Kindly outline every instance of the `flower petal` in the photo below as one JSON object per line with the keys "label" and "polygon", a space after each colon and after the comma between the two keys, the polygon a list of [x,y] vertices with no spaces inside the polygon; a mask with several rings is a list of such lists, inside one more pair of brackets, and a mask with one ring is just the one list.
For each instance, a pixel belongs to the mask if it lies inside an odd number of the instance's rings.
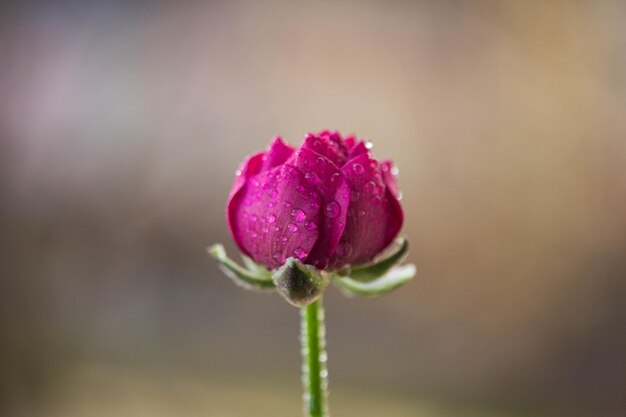
{"label": "flower petal", "polygon": [[229,197],[229,202],[227,203],[227,207],[230,203],[230,201],[234,196],[241,188],[246,181],[248,179],[257,174],[261,171],[263,164],[263,158],[265,154],[264,152],[260,152],[249,157],[243,162],[238,170],[237,169],[236,175]]}
{"label": "flower petal", "polygon": [[299,218],[305,218],[315,226],[319,223],[321,200],[320,195],[314,186],[310,185],[299,170],[293,166],[286,164],[248,179],[228,205],[228,218],[231,232],[235,241],[241,250],[255,261],[266,266],[270,269],[275,269],[284,263],[287,258],[296,257],[305,262],[320,235],[317,227],[306,227],[304,221],[299,222],[293,217],[298,209]]}
{"label": "flower petal", "polygon": [[286,162],[292,155],[294,151],[292,147],[285,143],[279,135],[273,141],[267,151],[263,157],[263,165],[261,170],[262,172],[267,171]]}
{"label": "flower petal", "polygon": [[360,141],[354,145],[350,150],[349,154],[349,158],[350,160],[362,154],[368,153],[368,149],[365,142],[364,141]]}
{"label": "flower petal", "polygon": [[332,161],[337,167],[341,167],[348,157],[347,150],[337,141],[330,139],[328,132],[323,132],[319,135],[309,134],[305,137],[303,144],[301,145],[301,149],[308,149]]}
{"label": "flower petal", "polygon": [[320,220],[318,224],[320,231],[320,238],[312,250],[307,262],[313,264],[319,269],[324,269],[328,266],[331,256],[334,252],[345,229],[347,212],[350,199],[348,183],[338,167],[328,158],[303,146],[295,155],[291,162],[304,173],[306,179],[310,185],[317,187],[321,197]]}
{"label": "flower petal", "polygon": [[396,178],[396,174],[394,174],[394,166],[391,160],[386,160],[381,165],[381,169],[383,180],[387,188],[391,191],[394,196],[399,199],[400,194]]}
{"label": "flower petal", "polygon": [[332,267],[339,268],[349,264],[357,265],[370,261],[391,243],[399,232],[403,221],[403,214],[401,206],[393,194],[385,186],[379,164],[374,160],[370,158],[368,153],[363,153],[350,161],[341,169],[347,179],[351,190],[351,199],[346,228],[332,262]]}

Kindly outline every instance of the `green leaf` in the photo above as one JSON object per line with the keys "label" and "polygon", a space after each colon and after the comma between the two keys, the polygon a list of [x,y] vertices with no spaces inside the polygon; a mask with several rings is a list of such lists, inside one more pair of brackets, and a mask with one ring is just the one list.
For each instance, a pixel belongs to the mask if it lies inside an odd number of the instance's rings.
{"label": "green leaf", "polygon": [[411,264],[395,267],[379,278],[368,282],[363,282],[347,277],[336,275],[333,281],[338,288],[348,295],[352,295],[369,297],[373,297],[385,294],[395,289],[411,280],[416,275],[416,266]]}
{"label": "green leaf", "polygon": [[262,265],[257,263],[247,256],[241,253],[241,257],[243,260],[244,264],[248,270],[254,273],[267,279],[271,279],[271,273],[266,267]]}
{"label": "green leaf", "polygon": [[408,241],[404,238],[398,238],[392,253],[387,257],[374,262],[370,264],[358,267],[352,268],[348,274],[347,274],[351,279],[362,282],[368,282],[379,278],[386,274],[389,270],[402,260],[408,251]]}
{"label": "green leaf", "polygon": [[258,271],[251,271],[242,267],[228,257],[222,244],[214,244],[208,248],[208,253],[219,262],[219,266],[222,271],[238,285],[248,289],[263,291],[270,290],[275,287],[268,270],[266,274],[261,273]]}
{"label": "green leaf", "polygon": [[272,276],[278,292],[291,304],[297,307],[303,307],[315,301],[322,293],[328,284],[329,280],[329,276],[309,265],[302,264],[298,259],[291,257],[286,260],[285,264],[278,269]]}

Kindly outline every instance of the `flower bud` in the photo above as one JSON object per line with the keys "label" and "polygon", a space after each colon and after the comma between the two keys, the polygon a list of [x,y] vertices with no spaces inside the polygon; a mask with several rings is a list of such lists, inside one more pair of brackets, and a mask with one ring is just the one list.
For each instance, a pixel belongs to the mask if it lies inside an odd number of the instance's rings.
{"label": "flower bud", "polygon": [[319,270],[338,270],[354,265],[362,265],[370,262],[394,241],[403,223],[403,211],[399,201],[399,193],[395,178],[395,169],[390,161],[378,162],[369,152],[370,144],[352,137],[342,137],[339,133],[326,131],[316,134],[308,134],[297,150],[284,143],[279,137],[274,140],[267,151],[250,156],[238,172],[227,205],[227,217],[231,234],[242,253],[271,271],[281,267],[290,257]]}
{"label": "flower bud", "polygon": [[297,307],[303,307],[315,301],[321,294],[328,284],[329,280],[326,276],[308,265],[305,265],[295,258],[289,258],[272,276],[278,292],[291,304]]}

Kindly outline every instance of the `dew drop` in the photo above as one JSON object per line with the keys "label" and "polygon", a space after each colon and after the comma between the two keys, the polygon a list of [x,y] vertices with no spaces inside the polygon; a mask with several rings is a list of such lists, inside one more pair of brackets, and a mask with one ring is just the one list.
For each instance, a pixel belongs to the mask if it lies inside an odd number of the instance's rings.
{"label": "dew drop", "polygon": [[317,229],[317,225],[313,222],[311,221],[309,221],[305,223],[305,228],[310,231],[313,231]]}
{"label": "dew drop", "polygon": [[371,141],[367,140],[366,142],[365,140],[365,146],[367,150],[372,149],[373,145],[373,143]]}
{"label": "dew drop", "polygon": [[389,165],[387,164],[382,164],[381,166],[381,170],[382,172],[386,172],[389,171]]}
{"label": "dew drop", "polygon": [[250,219],[252,222],[256,222],[258,219],[259,218],[255,215],[253,213],[250,217]]}
{"label": "dew drop", "polygon": [[365,216],[366,212],[364,210],[360,210],[362,211],[359,211],[359,215],[361,216]]}
{"label": "dew drop", "polygon": [[304,212],[300,209],[294,209],[291,214],[293,219],[297,222],[301,222],[305,220],[306,218],[306,216]]}
{"label": "dew drop", "polygon": [[301,260],[302,260],[306,257],[307,253],[305,250],[299,247],[294,250],[294,255]]}
{"label": "dew drop", "polygon": [[317,211],[320,207],[319,203],[315,202],[311,202],[309,205],[312,211]]}
{"label": "dew drop", "polygon": [[278,191],[274,189],[270,193],[270,198],[276,198],[278,194]]}
{"label": "dew drop", "polygon": [[338,203],[336,201],[332,201],[327,204],[325,209],[326,215],[329,218],[334,218],[338,216],[340,211],[340,207]]}
{"label": "dew drop", "polygon": [[298,231],[298,229],[297,225],[293,223],[289,223],[287,227],[288,231],[294,233]]}
{"label": "dew drop", "polygon": [[235,173],[236,176],[241,176],[242,172],[241,170],[237,170]]}
{"label": "dew drop", "polygon": [[350,194],[350,200],[353,202],[357,201],[359,199],[360,195],[358,192],[353,190]]}
{"label": "dew drop", "polygon": [[352,165],[352,169],[355,174],[358,175],[362,174],[364,171],[364,169],[362,165],[358,163],[355,163]]}
{"label": "dew drop", "polygon": [[341,244],[340,245],[337,251],[337,255],[342,258],[344,258],[348,256],[352,253],[352,246],[349,242],[345,242]]}
{"label": "dew drop", "polygon": [[333,184],[333,185],[338,183],[340,179],[341,175],[341,174],[337,172],[333,174],[332,175],[330,179],[331,184]]}
{"label": "dew drop", "polygon": [[288,241],[288,237],[284,235],[283,235],[280,240],[283,242],[287,242]]}
{"label": "dew drop", "polygon": [[329,263],[327,259],[321,259],[315,262],[315,267],[320,270],[323,270],[327,268]]}
{"label": "dew drop", "polygon": [[266,219],[268,223],[273,224],[276,220],[276,216],[273,214],[269,214]]}
{"label": "dew drop", "polygon": [[399,169],[395,166],[394,165],[391,169],[391,174],[395,176],[397,176],[399,173]]}
{"label": "dew drop", "polygon": [[366,192],[371,193],[375,190],[376,186],[374,182],[372,181],[370,181],[366,183],[364,187]]}
{"label": "dew drop", "polygon": [[283,204],[284,207],[286,208],[290,208],[292,205],[289,201],[285,201]]}
{"label": "dew drop", "polygon": [[305,174],[305,177],[310,183],[314,185],[318,185],[320,182],[320,180],[316,173],[310,172],[309,172]]}
{"label": "dew drop", "polygon": [[320,157],[317,158],[316,162],[318,166],[322,166],[326,163],[325,162],[324,158],[320,156]]}
{"label": "dew drop", "polygon": [[251,229],[250,234],[252,238],[256,238],[258,235],[256,231],[252,230]]}
{"label": "dew drop", "polygon": [[281,265],[284,263],[285,259],[284,255],[279,251],[276,251],[272,256],[274,261]]}
{"label": "dew drop", "polygon": [[304,191],[304,186],[300,185],[299,184],[296,188],[297,191],[301,193]]}

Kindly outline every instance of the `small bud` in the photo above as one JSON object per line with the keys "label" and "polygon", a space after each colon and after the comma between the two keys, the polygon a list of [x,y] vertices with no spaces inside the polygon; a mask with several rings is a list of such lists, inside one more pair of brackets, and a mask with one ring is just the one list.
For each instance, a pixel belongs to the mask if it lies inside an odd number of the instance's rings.
{"label": "small bud", "polygon": [[297,258],[289,258],[272,276],[278,292],[291,304],[297,307],[303,307],[315,301],[322,293],[330,279],[311,266],[302,264]]}

